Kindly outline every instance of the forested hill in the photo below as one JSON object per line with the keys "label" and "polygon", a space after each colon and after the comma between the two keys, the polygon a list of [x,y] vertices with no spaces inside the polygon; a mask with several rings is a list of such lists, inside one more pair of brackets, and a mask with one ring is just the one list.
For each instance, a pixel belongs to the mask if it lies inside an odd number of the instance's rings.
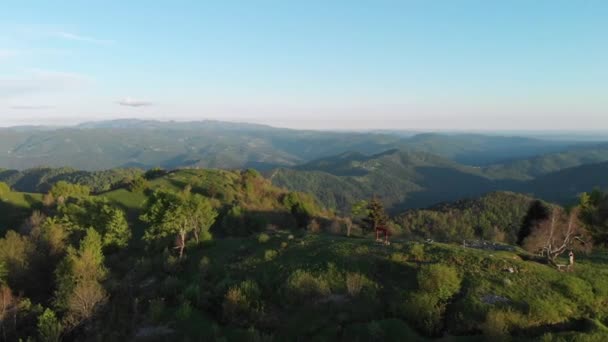
{"label": "forested hill", "polygon": [[[580,193],[598,187],[604,189],[608,187],[606,177],[606,163],[589,164],[570,168],[561,169],[561,165],[595,160],[597,150],[589,152],[589,158],[577,157],[574,152],[531,159],[524,164],[539,162],[536,170],[544,169],[543,173],[533,178],[513,169],[513,163],[505,166],[498,165],[484,168],[465,166],[437,156],[422,152],[393,150],[370,156],[354,153],[346,153],[333,157],[321,159],[289,169],[279,169],[267,174],[274,184],[294,190],[312,193],[325,205],[347,213],[356,201],[376,195],[382,198],[391,212],[398,212],[410,208],[422,208],[443,202],[475,197],[491,191],[511,191],[530,194],[536,197],[565,204],[575,202]],[[513,177],[504,177],[509,173]],[[571,156],[572,158],[555,156]],[[549,172],[554,169],[560,171]]]}
{"label": "forested hill", "polygon": [[61,181],[88,186],[92,192],[101,192],[110,190],[115,187],[129,182],[134,179],[143,175],[144,171],[136,168],[126,169],[113,169],[101,171],[83,171],[70,168],[34,168],[21,171],[15,170],[0,170],[0,182],[4,182],[16,191],[25,192],[47,193],[57,182]]}
{"label": "forested hill", "polygon": [[473,197],[497,188],[497,182],[485,176],[479,168],[461,165],[449,160],[424,152],[391,150],[380,154],[365,157],[358,154],[349,154],[323,159],[291,169],[281,169],[273,171],[269,176],[274,184],[291,189],[315,194],[324,205],[342,210],[349,210],[354,202],[376,195],[381,197],[387,206],[396,211],[407,208],[428,206],[439,202],[456,200],[467,197]]}
{"label": "forested hill", "polygon": [[608,190],[608,161],[603,163],[591,164],[565,169],[544,175],[526,183],[524,189],[548,200],[561,203],[567,203],[572,202],[573,195],[577,195],[592,189],[596,189],[604,191]]}
{"label": "forested hill", "polygon": [[533,156],[535,157],[512,160],[508,162],[495,164],[484,167],[484,172],[494,178],[511,179],[528,180],[565,169],[608,161],[608,144],[603,143],[584,146],[573,147],[565,151]]}

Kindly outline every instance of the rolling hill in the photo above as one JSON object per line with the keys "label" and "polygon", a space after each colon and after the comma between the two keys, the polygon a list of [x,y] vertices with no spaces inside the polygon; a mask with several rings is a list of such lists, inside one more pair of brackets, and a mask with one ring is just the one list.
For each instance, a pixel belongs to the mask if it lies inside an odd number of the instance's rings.
{"label": "rolling hill", "polygon": [[[136,167],[143,168],[160,167],[253,168],[264,170],[280,167],[289,167],[351,151],[368,155],[395,148],[426,152],[467,165],[482,166],[547,154],[567,151],[573,148],[593,145],[589,142],[544,140],[526,137],[471,134],[440,133],[424,133],[411,136],[395,133],[315,131],[278,128],[263,125],[214,121],[182,122],[168,122],[129,119],[86,123],[71,127],[26,127],[0,128],[0,167],[8,169],[25,169],[42,166],[51,167],[70,167],[81,170],[101,170],[122,167]],[[523,168],[515,165],[516,170]]]}
{"label": "rolling hill", "polygon": [[461,165],[452,161],[425,152],[390,150],[379,154],[368,156],[350,153],[319,160],[291,169],[279,169],[269,173],[269,177],[276,185],[299,191],[314,193],[323,204],[341,211],[348,211],[351,205],[358,200],[368,198],[374,195],[380,196],[388,207],[395,211],[411,208],[428,206],[441,202],[476,196],[496,189],[501,182],[495,181],[485,176],[479,168]]}
{"label": "rolling hill", "polygon": [[[511,167],[520,161],[508,166],[474,167],[464,165],[427,153],[408,150],[391,150],[371,156],[366,156],[359,153],[347,153],[314,161],[289,169],[281,168],[267,174],[274,184],[294,190],[312,193],[325,205],[346,213],[356,201],[378,195],[392,212],[399,212],[407,209],[428,207],[439,203],[475,197],[491,191],[511,191],[528,194],[550,201],[565,204],[573,203],[581,192],[590,191],[595,187],[608,188],[607,178],[608,162],[588,164],[568,168],[567,165],[588,162],[601,158],[600,150],[583,150],[577,155],[574,151],[561,154],[552,154],[531,159],[523,164],[541,163],[532,175],[516,172]],[[511,173],[511,177],[504,176]],[[559,171],[549,172],[555,169]]]}

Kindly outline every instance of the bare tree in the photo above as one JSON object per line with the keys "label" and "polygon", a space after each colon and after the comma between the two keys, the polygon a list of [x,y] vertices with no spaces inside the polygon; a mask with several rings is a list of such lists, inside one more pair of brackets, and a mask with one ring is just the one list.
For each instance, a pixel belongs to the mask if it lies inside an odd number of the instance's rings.
{"label": "bare tree", "polygon": [[588,251],[591,247],[591,241],[586,230],[584,228],[579,219],[579,208],[572,209],[568,214],[563,209],[554,208],[548,218],[537,223],[533,228],[531,233],[524,241],[523,245],[525,249],[531,252],[538,252],[547,257],[548,262],[555,264],[558,257],[568,250]]}
{"label": "bare tree", "polygon": [[106,293],[101,284],[95,281],[85,281],[77,284],[74,288],[72,295],[68,300],[69,315],[68,320],[75,325],[92,317],[97,309],[106,301]]}

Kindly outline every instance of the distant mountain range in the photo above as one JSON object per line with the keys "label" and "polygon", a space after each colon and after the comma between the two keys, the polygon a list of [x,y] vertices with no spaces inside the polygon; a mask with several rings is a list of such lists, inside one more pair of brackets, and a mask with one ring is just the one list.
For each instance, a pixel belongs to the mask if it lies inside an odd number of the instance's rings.
{"label": "distant mountain range", "polygon": [[[91,174],[75,170],[97,171],[118,168],[220,168],[227,169],[254,168],[265,172],[276,185],[315,194],[326,206],[345,211],[355,201],[375,195],[380,195],[392,210],[422,207],[479,195],[490,191],[505,190],[530,193],[543,198],[564,202],[570,201],[577,193],[606,185],[605,173],[608,163],[608,142],[541,139],[528,137],[446,133],[420,133],[393,131],[369,132],[343,132],[296,130],[253,124],[215,121],[173,122],[128,119],[85,123],[71,127],[21,127],[0,129],[0,168],[5,169],[1,178],[12,184],[27,184],[26,190],[41,189],[59,179],[84,180],[100,190],[125,174],[134,174],[134,170]],[[56,168],[21,173],[17,171],[39,166]],[[100,179],[105,181],[101,184],[94,183]]]}
{"label": "distant mountain range", "polygon": [[[127,119],[85,123],[72,127],[21,127],[0,129],[0,167],[11,169],[25,169],[40,166],[63,167],[67,166],[83,170],[98,170],[119,167],[134,167],[149,168],[159,166],[169,168],[186,167],[237,168],[251,167],[264,170],[280,167],[290,167],[317,159],[352,151],[366,155],[375,154],[394,148],[428,152],[466,165],[483,166],[499,163],[510,163],[517,159],[533,157],[549,153],[564,152],[576,147],[587,147],[597,144],[588,142],[544,140],[522,137],[489,136],[477,134],[449,134],[427,133],[413,135],[401,133],[343,132],[296,130],[272,127],[263,125],[214,121],[182,122],[165,122],[146,120]],[[524,167],[514,164],[515,170]]]}

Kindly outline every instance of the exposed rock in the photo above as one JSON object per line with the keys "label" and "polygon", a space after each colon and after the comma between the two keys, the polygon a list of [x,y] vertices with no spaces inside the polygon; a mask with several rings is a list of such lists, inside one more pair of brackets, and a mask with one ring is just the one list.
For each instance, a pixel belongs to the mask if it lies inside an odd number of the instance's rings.
{"label": "exposed rock", "polygon": [[148,338],[167,335],[175,333],[174,332],[174,330],[166,326],[143,326],[145,327],[140,327],[137,332],[135,337],[138,338]]}
{"label": "exposed rock", "polygon": [[508,298],[492,294],[488,294],[481,297],[481,301],[486,304],[490,304],[505,303],[509,303],[510,301]]}

